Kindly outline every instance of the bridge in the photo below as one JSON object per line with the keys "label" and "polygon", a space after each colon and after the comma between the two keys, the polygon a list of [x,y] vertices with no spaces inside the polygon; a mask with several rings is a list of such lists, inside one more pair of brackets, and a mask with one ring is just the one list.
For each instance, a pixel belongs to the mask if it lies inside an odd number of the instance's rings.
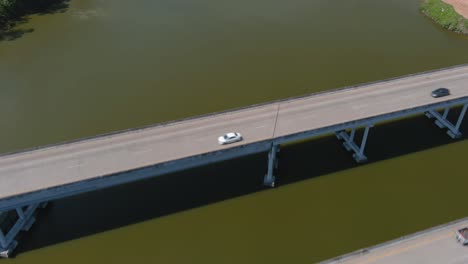
{"label": "bridge", "polygon": [[[260,152],[268,152],[268,161],[265,167],[264,186],[274,186],[278,152],[283,144],[334,133],[357,162],[366,162],[365,148],[371,127],[380,123],[424,113],[438,127],[447,131],[448,136],[455,138],[462,136],[459,129],[468,107],[468,64],[413,75],[293,98],[217,113],[136,129],[5,155],[0,157],[0,212],[16,212],[15,224],[7,230],[0,230],[0,251],[7,257],[17,244],[15,237],[22,230],[27,230],[34,220],[35,211],[48,201],[169,173]],[[217,137],[231,131],[241,132],[245,140],[229,145],[218,145]],[[439,98],[431,97],[431,91],[440,87],[448,87],[452,93],[448,96]],[[448,112],[455,107],[462,107],[457,120],[448,120]],[[363,131],[362,140],[357,142],[355,135]]]}
{"label": "bridge", "polygon": [[464,218],[439,226],[434,227],[426,230],[367,248],[362,249],[345,255],[321,262],[319,264],[412,264],[416,263],[433,264],[445,263],[448,264],[457,264],[468,263],[468,254],[466,254],[467,248],[456,241],[456,231],[461,228],[468,226],[468,218]]}

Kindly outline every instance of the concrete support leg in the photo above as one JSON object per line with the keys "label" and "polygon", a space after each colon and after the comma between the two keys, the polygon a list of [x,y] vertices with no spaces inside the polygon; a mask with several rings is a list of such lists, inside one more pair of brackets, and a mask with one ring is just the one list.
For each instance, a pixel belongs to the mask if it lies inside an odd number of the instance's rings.
{"label": "concrete support leg", "polygon": [[275,186],[275,177],[274,173],[276,168],[277,168],[277,153],[278,153],[280,149],[280,145],[272,144],[271,150],[269,151],[268,158],[268,166],[267,173],[264,178],[263,184],[266,186],[273,187]]}
{"label": "concrete support leg", "polygon": [[465,104],[462,109],[456,124],[455,127],[456,130],[459,131],[459,129],[463,120],[464,117],[468,108],[468,104]]}
{"label": "concrete support leg", "polygon": [[4,234],[2,230],[0,228],[0,248],[6,248],[7,246],[6,239]]}
{"label": "concrete support leg", "polygon": [[17,208],[16,211],[18,215],[19,218],[24,218],[25,216],[23,211],[22,208]]}
{"label": "concrete support leg", "polygon": [[6,237],[1,229],[0,230],[0,257],[5,258],[9,258],[16,247],[17,245],[18,244],[16,240],[8,241],[7,235]]}
{"label": "concrete support leg", "polygon": [[24,231],[28,231],[31,227],[35,221],[35,215],[37,210],[42,204],[36,204],[32,205],[28,205],[25,209],[20,207],[15,209],[17,216],[16,221],[10,229],[11,230],[0,230],[0,257],[9,258],[11,254],[18,244],[19,243],[15,240],[19,232]]}
{"label": "concrete support leg", "polygon": [[369,125],[365,127],[365,128],[362,140],[360,146],[357,145],[354,139],[355,137],[356,128],[352,128],[350,133],[348,136],[348,133],[344,130],[339,131],[335,133],[337,138],[344,141],[343,144],[344,148],[348,151],[350,151],[354,152],[353,154],[353,158],[359,163],[367,161],[367,157],[364,154],[365,149],[367,141],[369,130],[373,125]]}
{"label": "concrete support leg", "polygon": [[450,108],[446,108],[444,111],[443,116],[444,119],[446,119],[448,115]]}
{"label": "concrete support leg", "polygon": [[462,109],[457,121],[455,125],[450,122],[447,118],[449,110],[449,108],[445,109],[443,114],[442,115],[438,112],[434,110],[430,110],[425,113],[425,115],[429,118],[436,118],[435,123],[438,127],[443,129],[447,127],[447,134],[452,138],[458,138],[462,135],[460,131],[459,130],[460,127],[466,112],[468,108],[468,104],[465,104]]}

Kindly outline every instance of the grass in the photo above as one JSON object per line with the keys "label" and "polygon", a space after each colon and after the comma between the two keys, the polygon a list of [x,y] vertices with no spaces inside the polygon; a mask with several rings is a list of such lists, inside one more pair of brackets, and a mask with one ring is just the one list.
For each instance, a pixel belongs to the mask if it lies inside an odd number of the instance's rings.
{"label": "grass", "polygon": [[420,8],[421,12],[427,16],[446,29],[454,32],[463,34],[468,35],[468,19],[466,19],[455,11],[451,5],[445,3],[441,0],[423,0]]}

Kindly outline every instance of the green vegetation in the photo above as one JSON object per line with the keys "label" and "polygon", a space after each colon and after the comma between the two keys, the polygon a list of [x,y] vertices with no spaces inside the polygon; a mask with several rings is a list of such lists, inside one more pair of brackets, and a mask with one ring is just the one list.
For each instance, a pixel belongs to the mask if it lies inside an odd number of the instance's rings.
{"label": "green vegetation", "polygon": [[0,0],[0,31],[8,29],[12,26],[16,24],[16,22],[21,21],[22,17],[29,14],[40,13],[48,13],[59,12],[64,9],[68,6],[68,0]]}
{"label": "green vegetation", "polygon": [[445,3],[441,0],[423,0],[420,8],[421,12],[427,16],[446,29],[459,33],[468,35],[468,19],[466,19],[455,11],[451,5]]}
{"label": "green vegetation", "polygon": [[9,20],[13,17],[14,17],[14,14],[17,7],[17,0],[0,0],[0,25],[5,26]]}

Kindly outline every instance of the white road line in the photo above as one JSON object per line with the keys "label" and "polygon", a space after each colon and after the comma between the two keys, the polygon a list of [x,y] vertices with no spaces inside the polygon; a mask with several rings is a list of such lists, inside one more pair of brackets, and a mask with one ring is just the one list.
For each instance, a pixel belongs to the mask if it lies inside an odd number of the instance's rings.
{"label": "white road line", "polygon": [[75,168],[83,166],[84,162],[82,161],[80,161],[76,163],[69,166],[67,167],[70,168]]}
{"label": "white road line", "polygon": [[150,148],[148,149],[138,149],[131,151],[135,154],[142,154],[147,153],[152,151],[152,149]]}

